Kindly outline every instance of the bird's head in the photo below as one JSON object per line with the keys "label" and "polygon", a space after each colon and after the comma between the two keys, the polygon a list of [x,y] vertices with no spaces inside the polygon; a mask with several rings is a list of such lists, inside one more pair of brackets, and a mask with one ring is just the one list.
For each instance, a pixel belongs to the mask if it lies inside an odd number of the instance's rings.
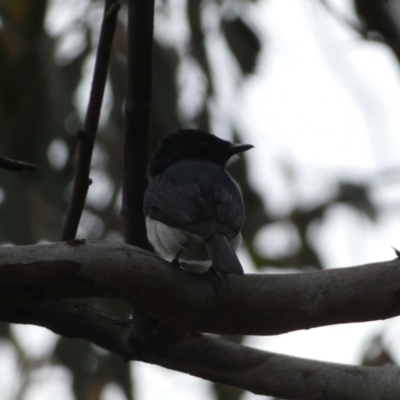
{"label": "bird's head", "polygon": [[164,169],[177,162],[189,159],[206,160],[217,164],[224,168],[229,160],[236,155],[255,147],[248,144],[237,144],[221,139],[214,135],[197,129],[183,129],[169,134],[161,141],[158,148],[150,161],[149,168],[149,172],[150,176],[154,176],[160,173]]}

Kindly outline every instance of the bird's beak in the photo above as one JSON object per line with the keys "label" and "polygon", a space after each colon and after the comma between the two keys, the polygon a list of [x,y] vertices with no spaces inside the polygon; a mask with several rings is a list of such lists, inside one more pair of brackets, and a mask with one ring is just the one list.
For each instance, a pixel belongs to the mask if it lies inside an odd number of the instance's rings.
{"label": "bird's beak", "polygon": [[227,152],[230,157],[232,156],[246,151],[249,150],[255,146],[248,144],[232,144],[227,150]]}

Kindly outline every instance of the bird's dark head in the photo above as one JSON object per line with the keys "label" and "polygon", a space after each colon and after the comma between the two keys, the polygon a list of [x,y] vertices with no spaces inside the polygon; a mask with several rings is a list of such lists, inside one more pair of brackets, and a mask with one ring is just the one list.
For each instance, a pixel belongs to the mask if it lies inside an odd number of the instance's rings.
{"label": "bird's dark head", "polygon": [[177,162],[189,159],[206,160],[217,164],[224,168],[229,159],[237,154],[253,148],[253,145],[243,144],[236,144],[219,138],[212,134],[196,129],[184,129],[171,133],[161,140],[160,144],[150,161],[149,168],[149,176],[154,177],[164,169]]}

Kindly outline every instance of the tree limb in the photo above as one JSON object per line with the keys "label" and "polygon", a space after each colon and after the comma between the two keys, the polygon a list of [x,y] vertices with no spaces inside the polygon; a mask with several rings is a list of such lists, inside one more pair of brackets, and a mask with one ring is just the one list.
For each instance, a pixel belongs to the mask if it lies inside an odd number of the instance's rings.
{"label": "tree limb", "polygon": [[144,250],[119,242],[75,242],[0,248],[0,304],[49,298],[71,298],[95,296],[120,298],[139,307],[164,324],[179,330],[228,334],[268,335],[334,324],[366,321],[389,318],[400,314],[400,259],[355,267],[294,274],[263,274],[239,276],[191,273],[171,267],[167,262]]}
{"label": "tree limb", "polygon": [[133,359],[162,366],[174,370],[183,372],[209,380],[237,386],[257,394],[277,396],[288,399],[327,400],[363,400],[368,399],[391,400],[397,398],[400,391],[400,368],[391,366],[383,367],[361,367],[314,361],[262,351],[200,334],[168,331],[164,328],[148,338],[145,343],[135,343],[130,340],[131,329],[129,325],[99,315],[89,307],[69,301],[52,301],[40,300],[25,304],[15,304],[10,308],[0,306],[0,319],[20,323],[32,323],[49,328],[55,332],[71,338],[84,338],[122,356],[127,360]]}
{"label": "tree limb", "polygon": [[85,120],[84,129],[78,131],[79,143],[79,148],[71,199],[62,236],[62,241],[71,240],[75,238],[90,183],[89,175],[92,155],[100,114],[107,74],[113,39],[116,24],[117,14],[120,7],[116,0],[105,0],[104,13],[97,52],[89,102]]}

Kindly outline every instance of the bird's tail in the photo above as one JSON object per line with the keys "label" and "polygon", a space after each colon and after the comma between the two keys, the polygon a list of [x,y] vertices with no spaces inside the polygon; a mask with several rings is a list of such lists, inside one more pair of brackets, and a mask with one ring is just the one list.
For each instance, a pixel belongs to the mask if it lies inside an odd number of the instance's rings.
{"label": "bird's tail", "polygon": [[206,239],[205,242],[212,261],[212,264],[216,271],[227,274],[244,275],[243,269],[237,256],[231,244],[228,239],[224,235],[216,234],[211,237]]}

